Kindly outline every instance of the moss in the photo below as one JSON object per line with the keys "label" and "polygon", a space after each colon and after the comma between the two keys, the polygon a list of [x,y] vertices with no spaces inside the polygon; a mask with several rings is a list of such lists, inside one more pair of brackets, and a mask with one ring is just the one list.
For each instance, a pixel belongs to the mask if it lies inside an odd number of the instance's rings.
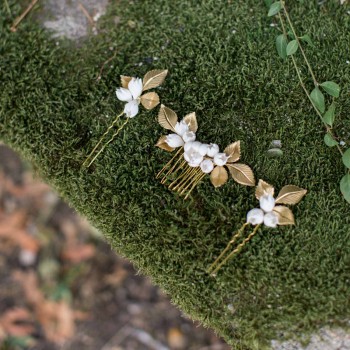
{"label": "moss", "polygon": [[[27,17],[17,33],[9,33],[10,20],[3,10],[0,15],[0,100],[0,137],[34,164],[42,176],[56,188],[68,202],[104,233],[115,250],[132,260],[142,272],[151,276],[188,315],[213,328],[237,349],[263,349],[272,340],[311,333],[324,325],[341,324],[349,316],[350,230],[350,208],[341,197],[338,185],[344,169],[336,151],[323,145],[323,130],[299,86],[291,65],[278,59],[273,45],[277,30],[269,25],[275,20],[267,18],[265,5],[256,1],[143,0],[130,3],[123,0],[109,9],[109,13],[102,21],[99,35],[91,38],[78,48],[57,45]],[[155,174],[169,158],[169,154],[153,146],[164,131],[156,122],[157,111],[144,112],[134,120],[98,160],[90,171],[81,170],[80,165],[112,118],[123,106],[115,99],[115,89],[119,84],[119,74],[141,75],[153,68],[169,68],[170,75],[159,92],[163,103],[177,111],[180,116],[196,110],[200,126],[199,138],[204,141],[216,141],[222,148],[234,140],[242,139],[243,161],[252,166],[257,176],[280,188],[285,184],[297,184],[310,192],[294,210],[297,227],[262,231],[237,258],[231,261],[215,279],[208,277],[205,270],[223,248],[233,232],[243,223],[246,211],[257,205],[252,189],[239,186],[232,181],[216,191],[206,178],[186,203],[155,180]],[[320,7],[314,1],[304,4],[300,1],[292,6],[291,13],[300,32],[309,32],[318,46],[307,50],[319,79],[335,80],[344,87],[339,103],[336,129],[345,131],[340,136],[349,143],[349,65],[350,19],[344,6],[331,1]],[[282,139],[284,156],[277,159],[268,158],[266,152],[272,139]],[[113,54],[110,47],[118,52],[112,67],[107,67],[100,83],[95,80],[102,63]],[[112,20],[117,14],[122,22],[116,27]],[[136,22],[136,28],[128,27],[128,19]],[[12,12],[21,10],[11,1]],[[151,57],[160,58],[152,62]]]}

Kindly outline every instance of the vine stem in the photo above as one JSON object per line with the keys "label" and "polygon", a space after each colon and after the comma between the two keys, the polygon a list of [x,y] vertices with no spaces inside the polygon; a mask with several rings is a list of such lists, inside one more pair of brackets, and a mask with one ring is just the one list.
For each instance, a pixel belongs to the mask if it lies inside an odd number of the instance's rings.
{"label": "vine stem", "polygon": [[309,62],[305,53],[303,49],[300,41],[298,35],[297,37],[296,31],[291,20],[288,12],[285,6],[285,5],[284,1],[281,1],[282,8],[284,12],[287,19],[289,25],[294,35],[299,47],[303,57],[307,65],[309,71],[312,77],[315,87],[317,87],[320,85],[319,84],[316,79],[315,75]]}
{"label": "vine stem", "polygon": [[[335,140],[335,137],[333,133],[331,128],[323,121],[323,117],[322,115],[314,103],[302,79],[297,63],[293,55],[291,55],[292,61],[298,77],[300,83],[304,91],[317,114],[319,116],[327,131]],[[299,39],[297,38],[295,30],[291,23],[291,21],[286,10],[284,6],[284,2],[282,0],[281,2],[289,24],[291,27],[294,35],[297,39],[298,45],[301,51],[310,73],[312,76],[315,86],[319,86],[316,80],[312,70],[300,43]],[[278,15],[282,27],[283,33],[287,40],[287,33],[283,19],[280,13]],[[337,142],[337,148],[342,157],[343,153],[341,148]]]}

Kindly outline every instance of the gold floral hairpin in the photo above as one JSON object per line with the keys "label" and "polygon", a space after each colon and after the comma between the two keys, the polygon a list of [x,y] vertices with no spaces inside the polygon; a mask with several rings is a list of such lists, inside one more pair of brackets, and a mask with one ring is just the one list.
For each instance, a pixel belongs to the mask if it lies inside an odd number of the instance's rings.
{"label": "gold floral hairpin", "polygon": [[196,186],[206,175],[210,174],[211,183],[216,187],[222,186],[228,181],[228,171],[234,180],[240,184],[248,186],[254,186],[255,182],[254,175],[250,167],[244,164],[236,162],[240,159],[240,141],[235,142],[226,147],[223,153],[221,153],[217,144],[206,144],[196,141],[196,134],[198,125],[195,112],[187,115],[179,122],[177,115],[173,110],[162,105],[159,112],[158,120],[161,126],[173,132],[160,138],[155,145],[171,153],[178,148],[174,156],[163,168],[157,175],[162,184],[169,183],[168,188],[181,194],[187,199],[191,192]]}
{"label": "gold floral hairpin", "polygon": [[[82,166],[90,167],[91,165],[102,152],[107,145],[111,143],[128,122],[130,118],[134,118],[138,114],[140,102],[146,110],[151,110],[159,104],[159,95],[155,92],[148,92],[143,95],[143,92],[161,85],[167,76],[168,70],[152,70],[145,74],[144,79],[127,76],[121,76],[121,87],[116,90],[116,95],[119,100],[125,103],[124,109],[115,119],[102,136],[96,145],[85,160]],[[126,119],[112,135],[107,142],[100,147],[105,137],[110,133],[113,128],[117,127],[119,120],[125,113]]]}
{"label": "gold floral hairpin", "polygon": [[[209,268],[207,272],[214,276],[225,263],[231,258],[238,254],[242,249],[253,237],[257,232],[259,228],[262,224],[267,227],[274,228],[278,226],[289,225],[295,225],[294,215],[288,207],[281,205],[275,205],[277,204],[294,205],[300,202],[307,192],[306,190],[293,185],[284,186],[279,193],[276,199],[274,197],[274,187],[262,180],[259,181],[255,194],[260,203],[260,208],[251,209],[247,214],[247,220],[233,237],[219,256]],[[228,252],[232,245],[236,243],[243,233],[245,228],[250,224],[256,227],[253,231],[227,255],[225,254]]]}

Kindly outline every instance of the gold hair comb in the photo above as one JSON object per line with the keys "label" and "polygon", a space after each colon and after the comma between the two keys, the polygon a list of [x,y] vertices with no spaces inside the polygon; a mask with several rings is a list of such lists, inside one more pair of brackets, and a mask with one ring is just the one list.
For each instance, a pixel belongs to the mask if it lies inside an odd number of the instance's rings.
{"label": "gold hair comb", "polygon": [[213,143],[207,145],[196,140],[196,134],[198,125],[195,112],[187,115],[179,123],[177,113],[161,104],[158,119],[160,125],[174,133],[164,136],[158,140],[156,146],[172,153],[177,147],[178,149],[174,156],[163,168],[156,176],[161,179],[162,184],[168,183],[169,189],[177,192],[187,198],[196,186],[206,175],[210,174],[211,183],[216,187],[222,186],[228,181],[228,171],[234,180],[240,184],[248,186],[254,186],[255,182],[254,175],[250,167],[244,164],[236,162],[240,159],[240,141],[235,142],[226,147],[223,153],[220,153],[219,146]]}

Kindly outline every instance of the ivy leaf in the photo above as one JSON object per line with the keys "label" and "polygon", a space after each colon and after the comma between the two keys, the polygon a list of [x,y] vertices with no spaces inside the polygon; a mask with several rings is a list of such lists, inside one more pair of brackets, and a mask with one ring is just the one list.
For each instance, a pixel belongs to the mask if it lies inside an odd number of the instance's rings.
{"label": "ivy leaf", "polygon": [[287,46],[286,51],[287,56],[293,55],[298,49],[298,44],[296,40],[293,40],[289,42]]}
{"label": "ivy leaf", "polygon": [[282,8],[281,3],[282,2],[279,1],[272,3],[269,10],[268,15],[270,17],[276,15],[281,9]]}
{"label": "ivy leaf", "polygon": [[318,87],[316,87],[311,93],[310,95],[311,99],[315,105],[318,110],[322,113],[326,112],[325,111],[325,100],[324,96]]}
{"label": "ivy leaf", "polygon": [[332,127],[335,119],[335,106],[334,101],[330,106],[326,112],[323,117],[323,121],[327,124]]}
{"label": "ivy leaf", "polygon": [[287,47],[288,43],[286,37],[282,34],[278,36],[277,35],[276,42],[276,47],[278,54],[282,59],[286,59],[287,57]]}
{"label": "ivy leaf", "polygon": [[350,203],[350,174],[346,174],[341,180],[340,184],[340,188],[341,192],[343,195],[346,201]]}
{"label": "ivy leaf", "polygon": [[332,136],[328,133],[327,133],[324,138],[324,140],[325,144],[329,147],[333,147],[339,144],[338,143],[338,142],[334,140]]}
{"label": "ivy leaf", "polygon": [[301,37],[299,38],[304,42],[305,42],[309,45],[313,47],[315,47],[315,46],[311,38],[308,34],[306,34]]}
{"label": "ivy leaf", "polygon": [[343,154],[342,159],[344,164],[349,170],[350,168],[350,148]]}
{"label": "ivy leaf", "polygon": [[328,94],[334,97],[339,97],[340,91],[341,90],[339,86],[339,85],[334,82],[330,81],[327,81],[319,85],[328,93]]}

